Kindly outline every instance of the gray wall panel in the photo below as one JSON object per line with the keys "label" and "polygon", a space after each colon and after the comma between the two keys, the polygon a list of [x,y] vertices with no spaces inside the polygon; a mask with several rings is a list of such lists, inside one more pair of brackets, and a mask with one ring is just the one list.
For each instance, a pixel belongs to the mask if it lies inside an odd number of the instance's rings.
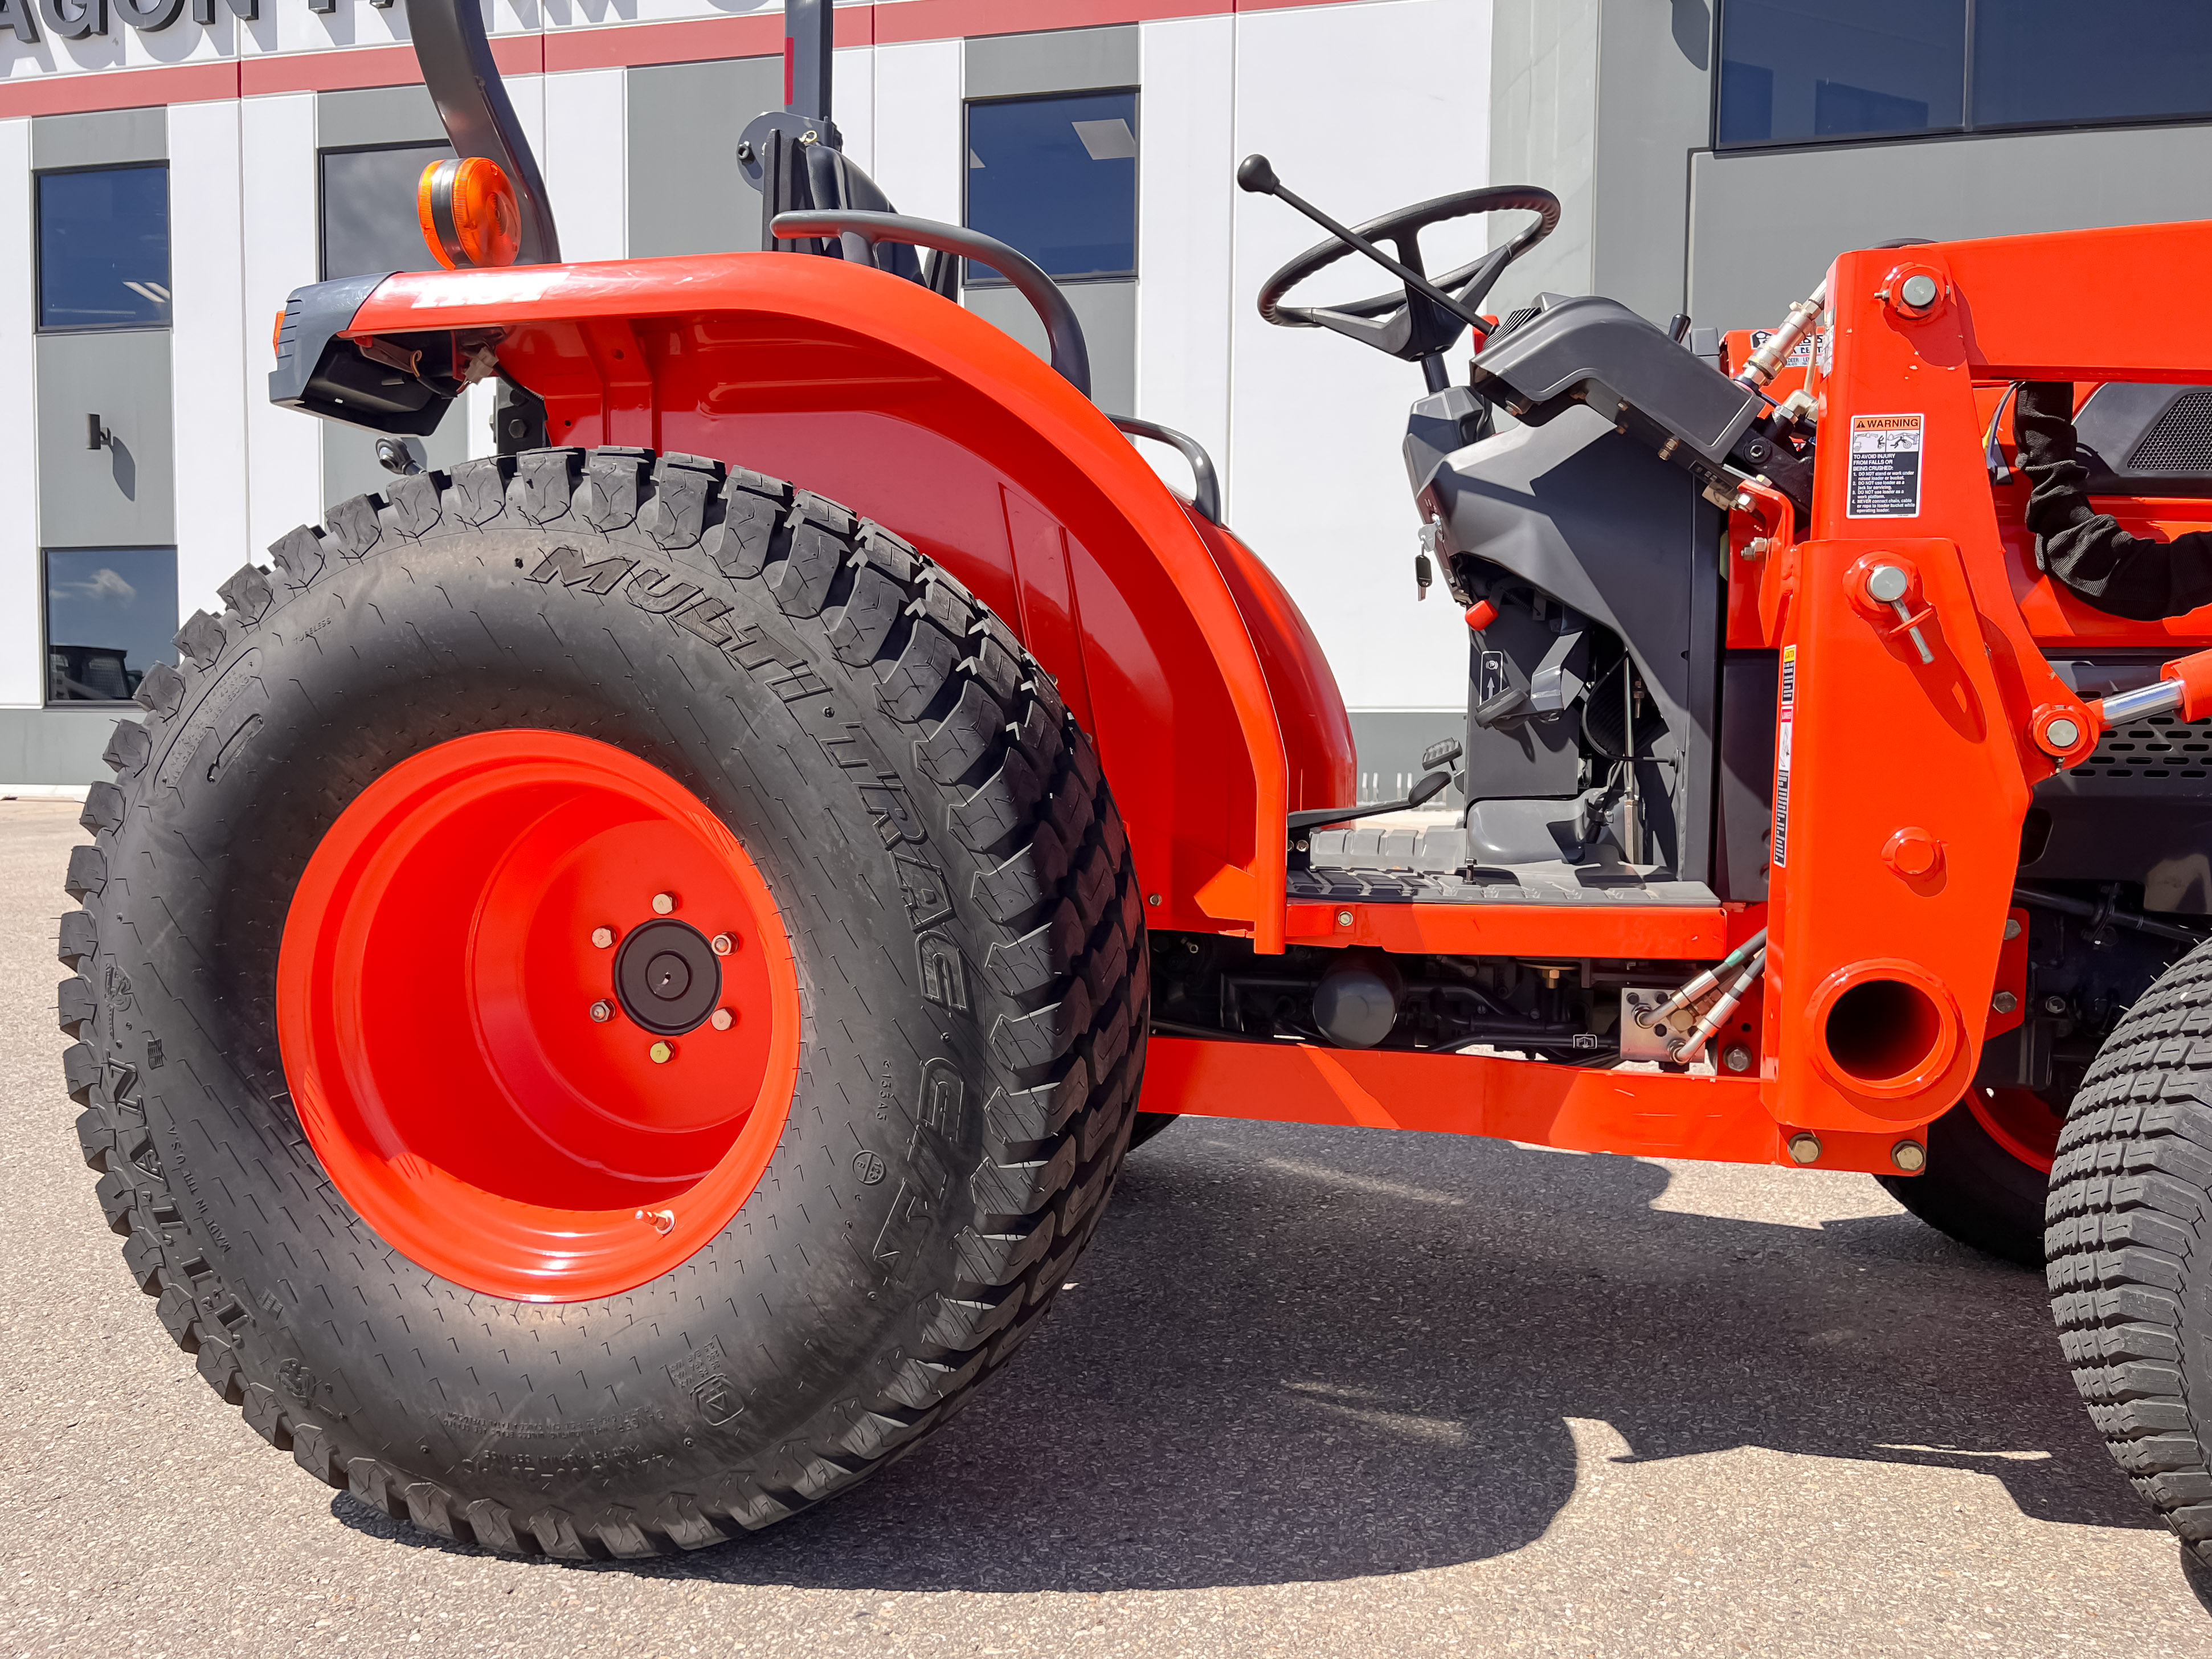
{"label": "gray wall panel", "polygon": [[[1061,287],[1083,328],[1091,370],[1094,403],[1109,413],[1127,414],[1134,412],[1136,283],[1123,281],[1075,283]],[[964,298],[968,308],[1008,332],[1040,356],[1049,359],[1048,343],[1044,327],[1027,300],[1013,289],[996,287],[967,290]]]}
{"label": "gray wall panel", "polygon": [[964,41],[964,95],[971,99],[1078,91],[1137,85],[1140,72],[1139,31],[1133,24],[1103,27],[973,38]]}
{"label": "gray wall panel", "polygon": [[[1358,800],[1362,805],[1402,798],[1421,775],[1420,754],[1431,744],[1446,737],[1464,740],[1467,720],[1464,709],[1441,710],[1354,710],[1350,713],[1358,763]],[[1432,804],[1437,808],[1463,805],[1463,798],[1456,789],[1449,789]]]}
{"label": "gray wall panel", "polygon": [[1711,14],[1705,0],[1610,0],[1602,6],[1599,52],[1596,139],[1591,197],[1594,230],[1591,291],[1616,299],[1662,325],[1684,305],[1689,157],[1709,143]]}
{"label": "gray wall panel", "polygon": [[[46,546],[171,545],[175,542],[170,337],[167,331],[45,335],[38,338],[40,538]],[[115,437],[112,448],[87,448],[87,416],[96,412]],[[236,456],[210,456],[206,464],[235,465]]]}
{"label": "gray wall panel", "polygon": [[112,772],[100,758],[118,718],[136,712],[110,708],[94,710],[0,708],[0,785],[84,785],[112,779]]}
{"label": "gray wall panel", "polygon": [[441,142],[447,137],[426,86],[416,85],[320,93],[317,100],[317,142],[319,148],[331,149],[415,142]]}
{"label": "gray wall panel", "polygon": [[[1592,206],[1599,51],[1600,0],[1495,0],[1493,10],[1490,129],[1490,178],[1494,183],[1532,185],[1550,190],[1562,200],[1562,222],[1551,235],[1508,270],[1484,306],[1502,317],[1547,289],[1574,295],[1590,291],[1593,252]],[[1525,225],[1525,215],[1496,215],[1490,222],[1489,241],[1495,247]]]}
{"label": "gray wall panel", "polygon": [[628,83],[629,249],[632,258],[752,250],[760,246],[759,195],[744,179],[733,154],[740,134],[755,115],[782,106],[781,58],[763,57],[631,69]]}
{"label": "gray wall panel", "polygon": [[163,161],[167,155],[166,108],[158,106],[33,118],[32,127],[33,167],[38,169],[93,167]]}
{"label": "gray wall panel", "polygon": [[[2212,217],[2212,126],[2177,127],[1941,139],[1778,153],[1701,154],[1692,167],[1690,309],[1701,321],[1724,328],[1771,326],[1820,279],[1835,253],[1909,235],[1945,240]],[[2055,292],[2054,306],[2085,302],[2090,296]]]}

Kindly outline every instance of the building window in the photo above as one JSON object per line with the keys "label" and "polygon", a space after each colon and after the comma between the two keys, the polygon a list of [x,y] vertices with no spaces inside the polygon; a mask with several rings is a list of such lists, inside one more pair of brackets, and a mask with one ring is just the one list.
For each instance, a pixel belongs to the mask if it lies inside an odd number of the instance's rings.
{"label": "building window", "polygon": [[39,277],[39,326],[48,331],[166,328],[171,321],[168,191],[167,166],[153,165],[42,173],[36,185]]}
{"label": "building window", "polygon": [[179,625],[175,549],[163,548],[48,549],[45,552],[46,636],[49,674],[47,699],[51,703],[128,702],[152,664],[177,662],[173,637]]}
{"label": "building window", "polygon": [[[1020,250],[1060,282],[1126,278],[1135,276],[1137,206],[1137,94],[1133,90],[969,102],[967,107],[966,223]],[[970,262],[969,280],[985,283],[1004,281],[998,274]]]}
{"label": "building window", "polygon": [[422,234],[416,210],[418,184],[425,167],[455,155],[450,145],[437,143],[320,152],[321,269],[325,279],[397,270],[413,271],[436,267]]}
{"label": "building window", "polygon": [[1723,0],[1714,142],[1718,149],[1829,143],[1927,133],[2002,131],[2212,117],[2212,9],[2197,0],[2014,0],[1969,6],[1966,0]]}

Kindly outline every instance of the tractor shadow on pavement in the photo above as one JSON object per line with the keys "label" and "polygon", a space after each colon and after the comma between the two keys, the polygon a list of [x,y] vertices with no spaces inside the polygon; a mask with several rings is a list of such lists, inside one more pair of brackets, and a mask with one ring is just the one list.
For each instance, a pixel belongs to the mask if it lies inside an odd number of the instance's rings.
{"label": "tractor shadow on pavement", "polygon": [[[923,1448],[854,1493],[757,1537],[690,1557],[586,1570],[834,1589],[1106,1591],[1317,1581],[1407,1571],[1510,1553],[1538,1539],[1577,1488],[1578,1455],[1566,1419],[1610,1424],[1638,1462],[1754,1446],[1799,1455],[1971,1469],[2001,1480],[2022,1512],[2044,1522],[2136,1528],[2157,1523],[2112,1466],[2069,1382],[2039,1275],[1978,1255],[1900,1212],[1800,1226],[1652,1209],[1669,1184],[1666,1170],[1631,1158],[1566,1155],[1474,1139],[1187,1119],[1130,1158],[1104,1230],[1054,1315],[992,1388]],[[340,1496],[331,1507],[341,1521],[424,1547],[454,1549]],[[1745,1176],[1771,1204],[1771,1177]]]}

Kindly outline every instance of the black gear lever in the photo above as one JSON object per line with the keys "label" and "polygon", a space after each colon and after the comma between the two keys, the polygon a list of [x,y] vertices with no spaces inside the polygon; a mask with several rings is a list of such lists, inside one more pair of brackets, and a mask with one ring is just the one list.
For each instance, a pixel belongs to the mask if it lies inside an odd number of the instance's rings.
{"label": "black gear lever", "polygon": [[1245,158],[1237,169],[1237,179],[1241,188],[1248,192],[1273,196],[1295,208],[1353,249],[1387,269],[1407,287],[1472,328],[1479,337],[1486,337],[1493,327],[1490,322],[1428,282],[1425,278],[1329,216],[1282,185],[1264,155],[1255,154]]}

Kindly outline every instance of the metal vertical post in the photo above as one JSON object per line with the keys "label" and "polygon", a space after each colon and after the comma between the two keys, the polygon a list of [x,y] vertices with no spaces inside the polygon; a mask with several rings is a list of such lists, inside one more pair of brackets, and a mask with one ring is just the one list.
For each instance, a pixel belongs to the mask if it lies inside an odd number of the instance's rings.
{"label": "metal vertical post", "polygon": [[834,40],[834,7],[830,0],[786,0],[785,77],[787,112],[828,122],[831,118],[831,58]]}

